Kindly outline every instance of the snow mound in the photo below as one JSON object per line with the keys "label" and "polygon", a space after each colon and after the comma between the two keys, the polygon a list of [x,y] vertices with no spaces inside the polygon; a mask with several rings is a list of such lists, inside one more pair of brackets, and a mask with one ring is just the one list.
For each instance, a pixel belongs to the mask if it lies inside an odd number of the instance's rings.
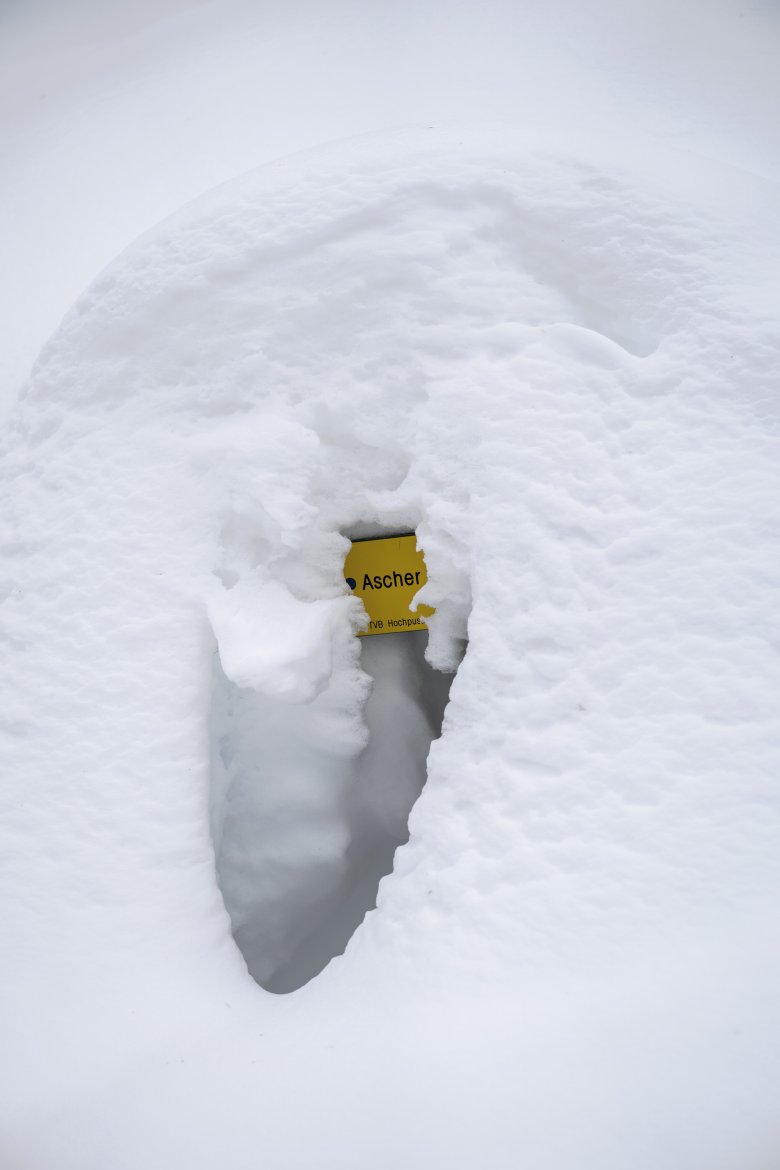
{"label": "snow mound", "polygon": [[[5,441],[3,547],[2,830],[6,1101],[14,1108],[13,1142],[46,1166],[89,1168],[230,1164],[428,1166],[742,1168],[778,1151],[771,1077],[777,1073],[776,949],[778,616],[778,336],[767,259],[778,242],[717,192],[706,209],[672,193],[675,181],[461,132],[359,144],[252,175],[213,193],[137,243],[89,288],[43,353]],[[347,538],[363,526],[416,531],[428,564],[429,666],[451,673],[468,646],[395,869],[343,956],[295,997],[269,998],[246,975],[216,879],[215,852],[249,960],[268,981],[301,944],[288,919],[300,911],[310,930],[348,871],[355,840],[393,856],[437,717],[426,709],[422,663],[399,658],[359,798],[350,787],[367,740],[367,674],[360,668],[359,607],[342,582]],[[359,1112],[347,1155],[331,1121],[346,1100]],[[288,1142],[292,1100],[315,1119],[297,1146]],[[55,1037],[56,1055],[44,1060],[28,1038]]]}

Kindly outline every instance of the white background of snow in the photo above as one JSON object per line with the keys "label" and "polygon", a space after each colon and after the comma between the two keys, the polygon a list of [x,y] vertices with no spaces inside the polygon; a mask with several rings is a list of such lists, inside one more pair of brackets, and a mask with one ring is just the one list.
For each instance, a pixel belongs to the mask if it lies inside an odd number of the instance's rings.
{"label": "white background of snow", "polygon": [[[514,304],[541,314],[540,324],[494,324],[473,347],[478,320],[428,333],[402,317],[409,290],[379,297],[385,329],[353,357],[337,328],[357,306],[349,275],[365,270],[365,241],[339,229],[333,256],[288,257],[268,286],[247,269],[246,296],[269,301],[256,320],[273,333],[280,294],[343,278],[340,312],[321,317],[286,390],[269,399],[257,368],[247,380],[226,340],[248,335],[225,240],[180,227],[145,244],[129,290],[105,277],[52,350],[11,445],[13,511],[2,551],[13,585],[6,621],[8,680],[3,689],[4,764],[3,1157],[12,1166],[397,1165],[762,1167],[777,1162],[777,631],[777,453],[774,188],[665,150],[679,130],[704,153],[772,172],[771,9],[709,9],[704,43],[654,8],[668,85],[659,94],[645,9],[615,26],[613,9],[586,10],[574,38],[562,8],[535,18],[536,44],[507,36],[508,9],[479,24],[493,51],[481,59],[471,17],[427,9],[429,22],[476,70],[465,83],[448,60],[426,58],[402,87],[390,62],[378,78],[356,38],[370,26],[308,13],[313,57],[338,44],[356,69],[327,68],[342,87],[269,128],[251,156],[247,118],[228,119],[186,55],[185,21],[151,32],[164,62],[140,83],[136,56],[123,92],[114,65],[82,74],[83,93],[57,103],[54,127],[24,108],[5,119],[7,157],[28,160],[7,170],[18,225],[8,250],[19,262],[4,299],[18,320],[8,358],[12,381],[79,287],[134,234],[189,196],[266,156],[386,122],[454,115],[518,117],[515,100],[532,92],[561,138],[570,137],[573,91],[580,123],[602,124],[615,99],[656,141],[626,202],[597,169],[616,141],[579,147],[596,168],[590,221],[546,162],[522,188],[534,220],[535,273],[508,274]],[[276,570],[302,596],[337,595],[340,547],[319,539],[366,508],[347,459],[355,396],[379,384],[366,429],[385,457],[372,462],[372,492],[406,480],[403,492],[371,497],[382,516],[419,520],[435,589],[474,588],[470,651],[455,683],[451,718],[394,879],[343,961],[291,999],[269,998],[245,977],[214,884],[205,804],[210,637],[205,616],[219,549],[212,480],[201,469],[214,418],[250,404],[258,436],[271,407],[310,462],[312,436],[325,448],[315,478],[268,502],[258,539],[294,554]],[[484,274],[484,242],[502,221],[495,204],[455,200],[447,215],[410,203],[406,254],[393,231],[404,202],[371,221],[377,273],[417,254],[430,277],[419,306],[470,305],[489,319],[505,297],[458,275]],[[407,178],[418,140],[403,135],[374,149],[389,160],[382,181],[345,178],[373,148],[363,141],[263,178],[295,237],[296,215],[320,217]],[[164,127],[150,138],[169,170],[134,159],[116,119],[157,126],[142,110],[185,109],[188,72],[220,130],[205,151],[202,121],[175,153]],[[205,248],[201,304],[222,288],[224,317],[177,385],[203,316],[176,313],[177,248]],[[237,61],[268,50],[233,26],[218,54],[213,9],[202,9],[199,46],[244,114]],[[511,153],[501,134],[468,136],[451,174],[484,173]],[[301,25],[288,18],[274,46],[279,92],[300,52]],[[237,457],[232,515],[254,522],[253,480]],[[226,425],[222,451],[245,450],[246,417]],[[319,374],[295,411],[289,403],[307,360]],[[297,548],[315,538],[310,578],[294,580]],[[413,351],[413,377],[380,355]],[[286,310],[298,324],[315,310],[303,297]],[[566,250],[549,246],[569,214]],[[100,176],[113,200],[89,201]],[[164,314],[148,300],[159,278]],[[417,34],[398,53],[414,63]],[[85,105],[103,137],[86,134]],[[573,237],[584,267],[567,264]],[[742,71],[722,69],[742,48]]]}
{"label": "white background of snow", "polygon": [[288,0],[284,4],[239,0],[194,4],[181,0],[137,0],[107,4],[99,0],[6,0],[0,7],[0,300],[0,395],[6,403],[15,393],[39,350],[81,290],[127,243],[189,199],[253,166],[336,139],[399,126],[458,121],[498,121],[570,134],[581,145],[604,133],[644,145],[654,142],[725,160],[758,173],[778,174],[777,122],[780,94],[778,11],[772,0],[687,0],[560,0],[552,4],[491,0],[479,5],[438,0]]}

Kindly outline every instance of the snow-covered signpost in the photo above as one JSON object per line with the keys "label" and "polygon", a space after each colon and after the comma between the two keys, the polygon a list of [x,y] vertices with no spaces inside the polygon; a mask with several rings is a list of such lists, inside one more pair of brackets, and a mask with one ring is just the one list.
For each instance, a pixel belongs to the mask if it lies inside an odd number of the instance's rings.
{"label": "snow-covered signpost", "polygon": [[425,619],[435,612],[433,608],[421,603],[412,611],[411,604],[415,596],[427,581],[427,572],[422,551],[418,549],[415,534],[364,539],[354,541],[345,561],[344,574],[349,586],[362,600],[369,618],[368,628],[360,632],[361,636],[428,629]]}

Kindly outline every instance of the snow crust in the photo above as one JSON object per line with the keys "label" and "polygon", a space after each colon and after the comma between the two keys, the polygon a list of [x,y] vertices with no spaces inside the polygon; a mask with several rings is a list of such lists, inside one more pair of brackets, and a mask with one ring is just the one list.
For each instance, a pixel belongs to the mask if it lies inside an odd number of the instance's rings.
{"label": "snow crust", "polygon": [[[499,131],[449,130],[352,143],[245,176],[192,205],[130,248],[87,290],[43,353],[4,440],[2,753],[3,1090],[9,1160],[44,1168],[395,1166],[736,1170],[777,1160],[778,945],[778,428],[774,189],[724,169],[704,201],[699,174],[654,172],[653,159],[605,163],[608,147],[561,153]],[[328,905],[348,935],[344,875],[369,876],[351,845],[395,849],[437,719],[426,707],[424,666],[403,649],[371,727],[358,638],[359,605],[342,583],[347,536],[364,525],[416,530],[428,563],[429,667],[456,674],[405,845],[346,952],[296,995],[271,997],[253,983],[230,933],[229,903],[258,977],[273,982]]]}

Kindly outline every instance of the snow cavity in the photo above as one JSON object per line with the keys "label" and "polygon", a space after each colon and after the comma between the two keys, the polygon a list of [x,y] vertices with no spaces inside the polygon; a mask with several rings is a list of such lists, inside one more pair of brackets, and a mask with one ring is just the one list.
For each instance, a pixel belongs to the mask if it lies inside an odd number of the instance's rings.
{"label": "snow cavity", "polygon": [[[199,454],[215,472],[224,501],[215,587],[207,609],[216,645],[212,675],[210,812],[218,881],[236,940],[254,979],[269,991],[287,992],[302,986],[343,950],[368,910],[376,905],[379,881],[392,870],[395,850],[409,838],[408,816],[425,783],[427,758],[432,739],[440,734],[452,674],[462,655],[470,591],[455,561],[430,533],[430,580],[417,596],[442,600],[429,634],[404,633],[361,639],[355,635],[365,619],[362,603],[346,588],[342,567],[351,538],[410,528],[409,517],[376,507],[383,494],[392,498],[408,470],[403,455],[365,449],[350,433],[347,418],[335,432],[320,418],[316,429],[264,412],[221,421]],[[374,500],[372,519],[349,523],[349,537],[334,530],[335,511],[369,511],[368,499]]]}
{"label": "snow cavity", "polygon": [[[194,462],[218,521],[214,578],[206,608],[216,648],[212,674],[210,818],[218,881],[237,943],[255,980],[270,991],[288,992],[306,983],[339,953],[376,899],[380,879],[391,871],[396,848],[408,839],[408,815],[424,784],[430,741],[440,734],[452,674],[462,658],[471,594],[462,544],[436,525],[421,521],[416,493],[410,490],[410,451],[399,447],[397,433],[384,443],[366,443],[361,437],[362,415],[332,407],[311,412],[305,423],[279,408],[228,412],[194,442]],[[343,567],[351,538],[415,528],[418,520],[430,578],[417,597],[437,608],[428,633],[389,635],[363,640],[356,636],[366,619],[361,603],[346,586]]]}
{"label": "snow cavity", "polygon": [[212,729],[213,761],[212,811],[219,883],[232,921],[235,939],[255,980],[270,991],[287,992],[302,986],[343,950],[367,911],[375,906],[379,881],[392,870],[395,850],[408,839],[408,816],[425,783],[427,755],[432,738],[439,735],[452,676],[434,670],[424,659],[425,633],[399,633],[361,640],[361,664],[372,685],[364,710],[368,741],[355,759],[355,737],[344,714],[350,684],[337,672],[314,698],[307,695],[307,669],[300,667],[301,683],[293,699],[231,682],[215,658]]}

